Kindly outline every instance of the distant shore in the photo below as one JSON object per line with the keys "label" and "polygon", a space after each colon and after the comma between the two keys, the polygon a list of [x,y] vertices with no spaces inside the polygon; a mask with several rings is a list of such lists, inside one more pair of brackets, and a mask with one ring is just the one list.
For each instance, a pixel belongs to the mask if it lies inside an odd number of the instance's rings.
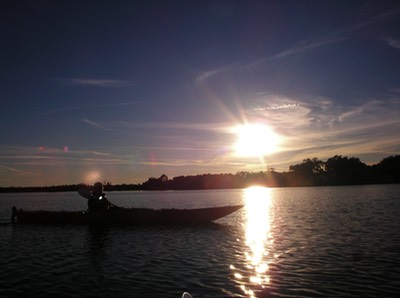
{"label": "distant shore", "polygon": [[[160,190],[188,190],[245,188],[254,185],[273,187],[316,186],[356,185],[373,184],[393,184],[400,183],[400,155],[386,157],[376,165],[367,165],[361,162],[358,158],[353,157],[349,158],[336,155],[330,158],[325,162],[317,158],[305,159],[302,163],[290,166],[288,172],[276,172],[272,167],[266,171],[254,172],[242,171],[235,174],[203,174],[188,176],[180,176],[170,179],[164,174],[157,178],[152,177],[143,183],[139,184],[118,184],[114,185],[109,182],[104,183],[105,191]],[[43,192],[59,192],[78,191],[79,188],[86,187],[92,187],[82,184],[74,184],[70,185],[45,186],[25,187],[0,187],[0,193]]]}

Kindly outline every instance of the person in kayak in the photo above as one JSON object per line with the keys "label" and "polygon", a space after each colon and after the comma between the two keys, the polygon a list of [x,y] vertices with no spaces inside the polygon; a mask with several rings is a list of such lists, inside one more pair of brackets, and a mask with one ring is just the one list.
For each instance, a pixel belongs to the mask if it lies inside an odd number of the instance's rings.
{"label": "person in kayak", "polygon": [[101,210],[107,210],[110,208],[111,204],[108,200],[104,192],[103,184],[101,182],[96,182],[94,185],[92,193],[91,191],[91,196],[88,200],[88,206],[89,212],[93,212]]}

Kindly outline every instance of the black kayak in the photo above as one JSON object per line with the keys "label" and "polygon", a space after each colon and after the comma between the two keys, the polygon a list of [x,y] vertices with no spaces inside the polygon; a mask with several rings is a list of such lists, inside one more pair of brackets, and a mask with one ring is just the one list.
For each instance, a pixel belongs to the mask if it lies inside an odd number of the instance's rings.
{"label": "black kayak", "polygon": [[236,205],[232,206],[228,206],[193,209],[158,209],[112,207],[107,210],[103,210],[94,212],[80,211],[26,211],[13,207],[12,216],[12,223],[19,223],[54,224],[108,224],[131,225],[167,225],[204,224],[208,223],[228,215],[242,208],[244,205]]}

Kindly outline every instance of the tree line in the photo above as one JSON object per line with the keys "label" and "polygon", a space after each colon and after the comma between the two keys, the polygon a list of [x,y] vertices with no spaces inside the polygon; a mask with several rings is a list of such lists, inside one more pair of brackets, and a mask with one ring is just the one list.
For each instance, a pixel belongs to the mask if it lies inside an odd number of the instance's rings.
{"label": "tree line", "polygon": [[324,162],[315,157],[304,159],[302,163],[290,165],[288,172],[277,172],[272,169],[266,171],[254,172],[241,171],[234,174],[204,174],[193,176],[180,176],[169,179],[165,174],[157,178],[150,178],[141,185],[141,189],[148,190],[156,190],[170,189],[174,190],[191,189],[243,188],[254,185],[273,187],[312,186],[356,185],[365,184],[379,184],[400,183],[400,155],[392,156],[385,158],[377,164],[370,166],[360,161],[359,158],[352,157],[350,158],[339,155],[335,155]]}
{"label": "tree line", "polygon": [[[368,184],[383,184],[400,183],[400,155],[390,156],[385,158],[375,165],[367,165],[358,158],[352,157],[344,157],[340,155],[335,155],[324,162],[316,157],[304,159],[301,163],[289,166],[289,172],[277,172],[273,169],[257,172],[240,171],[235,174],[204,174],[185,176],[178,176],[170,179],[164,174],[157,178],[153,177],[140,184],[124,184],[114,185],[109,182],[105,183],[105,191],[130,190],[181,190],[214,189],[243,188],[254,185],[273,187],[314,186],[355,185]],[[47,186],[41,187],[0,187],[0,192],[36,192],[77,191],[83,184],[77,184],[75,185]]]}

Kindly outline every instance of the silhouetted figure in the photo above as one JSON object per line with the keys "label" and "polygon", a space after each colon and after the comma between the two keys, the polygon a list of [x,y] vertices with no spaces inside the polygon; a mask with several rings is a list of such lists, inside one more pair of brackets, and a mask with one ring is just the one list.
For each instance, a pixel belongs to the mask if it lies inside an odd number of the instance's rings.
{"label": "silhouetted figure", "polygon": [[100,181],[94,184],[93,192],[92,190],[91,196],[88,200],[88,206],[89,212],[93,212],[101,210],[107,210],[109,209],[111,205],[106,196],[104,193],[103,185]]}

